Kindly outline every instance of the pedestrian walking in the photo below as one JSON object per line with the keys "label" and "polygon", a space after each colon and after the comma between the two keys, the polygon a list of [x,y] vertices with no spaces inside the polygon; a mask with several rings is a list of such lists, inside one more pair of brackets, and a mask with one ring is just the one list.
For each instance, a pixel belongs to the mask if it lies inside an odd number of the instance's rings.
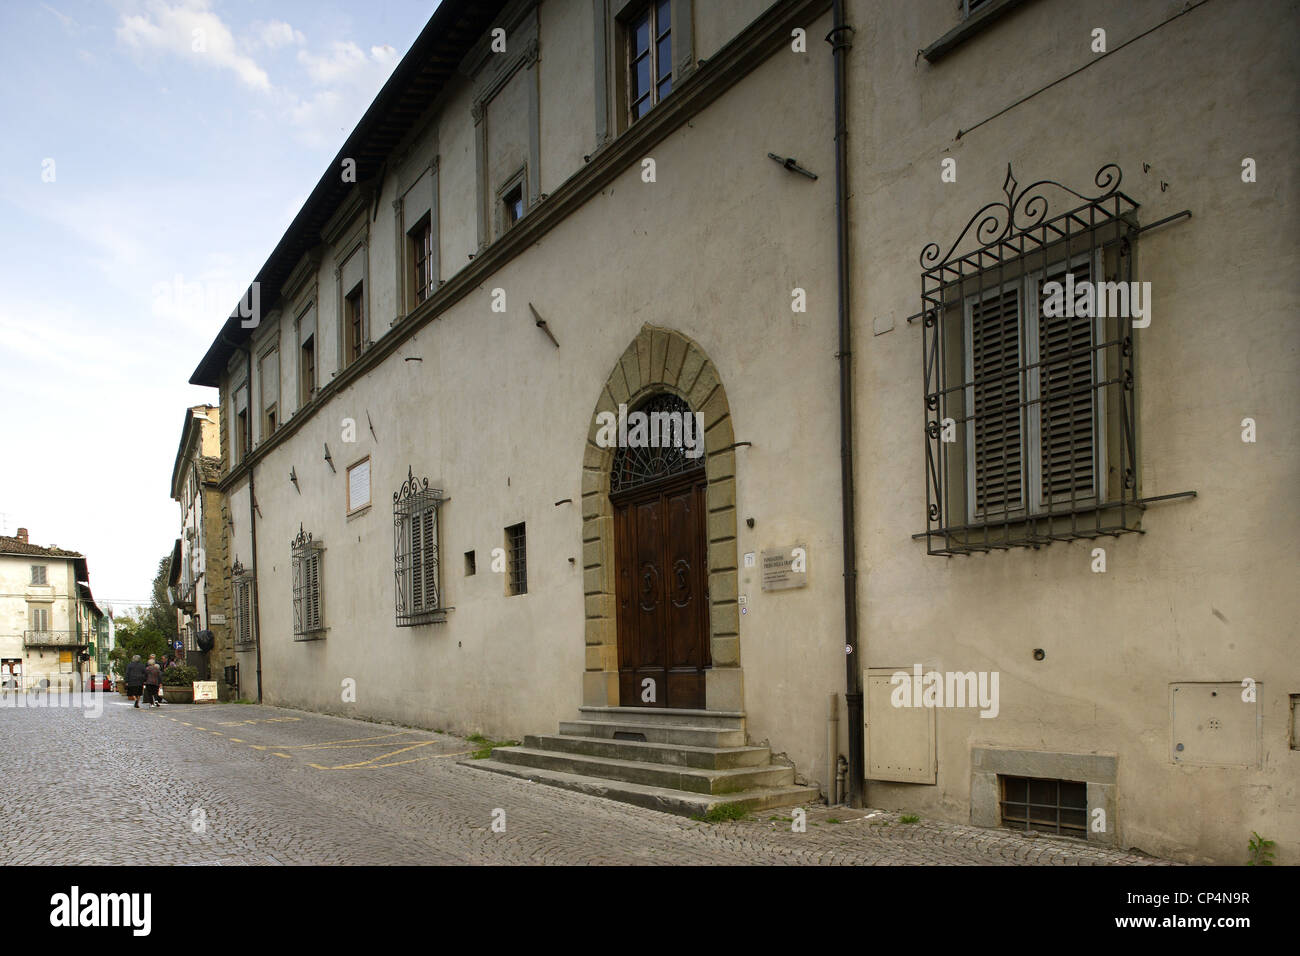
{"label": "pedestrian walking", "polygon": [[152,704],[154,708],[159,707],[158,699],[160,695],[161,669],[151,655],[149,663],[146,667],[144,680],[146,701],[146,705]]}
{"label": "pedestrian walking", "polygon": [[135,702],[135,708],[140,708],[139,699],[142,692],[146,674],[146,665],[141,662],[140,654],[132,657],[125,670],[125,680],[127,685],[128,697]]}

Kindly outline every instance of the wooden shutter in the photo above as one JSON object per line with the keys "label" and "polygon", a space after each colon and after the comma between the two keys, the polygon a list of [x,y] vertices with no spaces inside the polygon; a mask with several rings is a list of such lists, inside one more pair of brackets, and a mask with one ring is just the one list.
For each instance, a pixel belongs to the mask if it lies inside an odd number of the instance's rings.
{"label": "wooden shutter", "polygon": [[[1040,286],[1038,331],[1040,452],[1041,456],[1041,503],[1045,505],[1053,501],[1091,498],[1096,494],[1095,467],[1096,451],[1094,369],[1095,321],[1092,317],[1060,315],[1051,318],[1043,314],[1043,298]],[[1091,280],[1091,270],[1086,262],[1072,268],[1075,286]],[[1049,278],[1064,283],[1066,275],[1062,272]]]}
{"label": "wooden shutter", "polygon": [[437,577],[438,571],[436,508],[429,508],[419,516],[423,527],[422,532],[423,555],[422,562],[423,579],[422,590],[424,604],[422,609],[431,610],[439,606],[438,585]]}
{"label": "wooden shutter", "polygon": [[319,550],[312,550],[307,553],[306,566],[308,577],[307,582],[308,611],[306,624],[309,629],[318,629],[321,625],[321,596],[320,565],[321,555]]}
{"label": "wooden shutter", "polygon": [[424,557],[423,526],[420,512],[414,512],[408,516],[410,543],[410,568],[408,582],[408,592],[410,596],[410,612],[415,613],[421,611],[424,605],[423,584],[423,565]]}
{"label": "wooden shutter", "polygon": [[305,602],[305,581],[304,556],[300,553],[294,555],[292,563],[293,569],[293,591],[294,635],[302,635],[306,627],[304,618]]}
{"label": "wooden shutter", "polygon": [[1011,287],[993,296],[972,302],[970,306],[970,347],[974,421],[972,449],[969,466],[973,477],[975,512],[984,518],[1023,508],[1023,421],[1020,384],[1021,353],[1019,328],[1020,292],[1018,287]]}

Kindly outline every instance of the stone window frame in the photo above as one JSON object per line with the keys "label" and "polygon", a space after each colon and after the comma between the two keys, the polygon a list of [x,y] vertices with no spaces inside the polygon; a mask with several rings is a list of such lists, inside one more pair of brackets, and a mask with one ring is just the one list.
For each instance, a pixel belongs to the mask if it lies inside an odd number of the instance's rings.
{"label": "stone window frame", "polygon": [[491,33],[485,35],[461,63],[461,72],[472,78],[474,89],[471,114],[474,126],[477,193],[477,247],[480,252],[505,233],[504,229],[492,233],[492,226],[501,224],[498,216],[499,198],[492,188],[489,175],[488,108],[491,102],[522,69],[532,74],[528,86],[528,156],[526,162],[524,217],[540,199],[540,92],[537,65],[540,57],[538,0],[520,0],[500,16],[495,28],[505,29],[507,38],[507,53],[498,55],[491,51]]}
{"label": "stone window frame", "polygon": [[609,498],[610,475],[615,449],[597,445],[597,413],[617,413],[619,403],[633,406],[651,394],[667,392],[678,396],[704,415],[711,669],[706,671],[705,706],[707,710],[734,713],[744,711],[743,678],[740,662],[735,440],[728,401],[718,371],[700,344],[674,329],[645,325],[613,366],[593,411],[583,459],[581,508],[583,550],[585,659],[583,681],[583,706],[620,706],[613,531],[613,511]]}
{"label": "stone window frame", "polygon": [[[428,301],[442,284],[440,244],[440,194],[439,177],[440,157],[435,146],[427,161],[408,171],[402,180],[391,205],[394,213],[395,279],[398,291],[398,314],[389,325],[394,326],[424,303],[419,301],[416,288],[411,232],[427,215],[431,239],[431,256],[428,269],[431,274],[431,291],[424,301]],[[406,223],[405,200],[427,172],[429,176],[430,204],[428,212],[410,223]]]}
{"label": "stone window frame", "polygon": [[[972,826],[1001,827],[1001,790],[999,775],[1042,779],[1080,781],[1086,783],[1087,801],[1086,841],[1107,845],[1119,845],[1118,828],[1117,757],[1112,754],[1086,754],[975,747],[971,751],[970,817]],[[1101,832],[1093,831],[1094,812],[1099,809],[1103,811],[1106,828]]]}
{"label": "stone window frame", "polygon": [[[626,98],[626,89],[623,23],[646,4],[646,0],[593,0],[594,39],[595,149],[599,150],[630,128]],[[677,91],[680,86],[697,68],[694,52],[694,0],[671,0],[670,9],[673,43],[672,91]]]}

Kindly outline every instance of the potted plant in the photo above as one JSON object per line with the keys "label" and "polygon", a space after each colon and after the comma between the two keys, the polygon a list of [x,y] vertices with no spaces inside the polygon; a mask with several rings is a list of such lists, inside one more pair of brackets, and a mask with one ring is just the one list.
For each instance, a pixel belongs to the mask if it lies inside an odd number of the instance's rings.
{"label": "potted plant", "polygon": [[169,703],[193,703],[193,683],[198,677],[198,672],[195,667],[186,665],[180,665],[166,668],[162,674],[162,690],[164,699]]}

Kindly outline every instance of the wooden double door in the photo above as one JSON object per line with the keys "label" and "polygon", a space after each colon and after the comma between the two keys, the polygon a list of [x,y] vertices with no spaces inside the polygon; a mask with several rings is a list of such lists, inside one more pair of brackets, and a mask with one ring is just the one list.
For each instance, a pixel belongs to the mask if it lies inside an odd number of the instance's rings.
{"label": "wooden double door", "polygon": [[705,672],[710,666],[705,476],[703,469],[612,497],[616,564],[617,631],[621,704],[625,706],[687,708],[705,708]]}

